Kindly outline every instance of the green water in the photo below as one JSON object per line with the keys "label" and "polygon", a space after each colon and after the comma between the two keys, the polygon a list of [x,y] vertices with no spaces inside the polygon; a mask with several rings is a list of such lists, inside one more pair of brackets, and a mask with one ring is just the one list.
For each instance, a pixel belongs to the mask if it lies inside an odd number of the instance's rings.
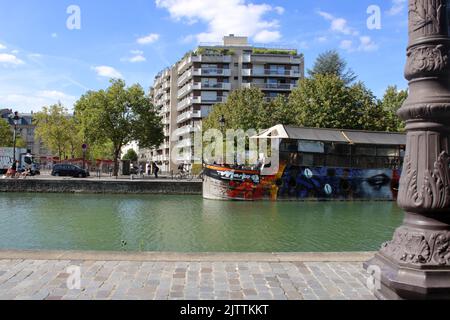
{"label": "green water", "polygon": [[[204,200],[200,197],[193,196],[80,195],[28,194],[0,194],[0,249],[41,249],[155,251],[188,252],[269,252],[356,251],[377,250],[383,242],[390,240],[395,228],[400,225],[404,215],[393,202],[382,202],[227,202]],[[122,240],[126,241],[126,246],[121,245]]]}

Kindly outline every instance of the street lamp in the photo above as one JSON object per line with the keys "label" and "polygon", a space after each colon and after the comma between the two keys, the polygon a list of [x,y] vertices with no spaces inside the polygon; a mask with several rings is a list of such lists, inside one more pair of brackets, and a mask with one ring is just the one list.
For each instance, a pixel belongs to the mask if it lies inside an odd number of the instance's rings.
{"label": "street lamp", "polygon": [[12,118],[14,124],[13,143],[13,164],[15,165],[17,159],[16,158],[16,151],[17,133],[17,127],[19,124],[20,119],[19,114],[17,111],[14,114],[14,116]]}
{"label": "street lamp", "polygon": [[403,225],[396,230],[392,241],[385,243],[373,259],[363,265],[375,278],[376,296],[381,299],[450,299],[450,111],[450,61],[448,57],[450,50],[448,0],[409,0],[409,39],[405,76],[409,83],[409,96],[397,114],[406,121],[407,143],[398,199],[399,206],[406,211]]}
{"label": "street lamp", "polygon": [[223,131],[223,128],[224,130],[226,124],[226,120],[224,116],[225,115],[221,115],[220,119],[219,120],[219,124],[222,131]]}

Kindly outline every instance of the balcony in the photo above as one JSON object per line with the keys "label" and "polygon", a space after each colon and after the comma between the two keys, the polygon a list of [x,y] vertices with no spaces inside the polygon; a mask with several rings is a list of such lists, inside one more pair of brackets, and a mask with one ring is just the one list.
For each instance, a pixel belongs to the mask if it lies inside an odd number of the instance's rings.
{"label": "balcony", "polygon": [[177,142],[175,147],[180,149],[183,148],[192,147],[194,145],[192,139],[188,138],[186,139],[184,139],[178,142]]}
{"label": "balcony", "polygon": [[176,158],[177,162],[193,162],[195,161],[200,162],[201,160],[201,159],[190,154],[184,154],[186,155],[181,155]]}
{"label": "balcony", "polygon": [[210,89],[215,90],[231,90],[231,84],[229,83],[213,83],[215,84],[207,83],[198,83],[200,91],[201,90],[206,90]]}
{"label": "balcony", "polygon": [[294,84],[286,84],[258,83],[246,83],[244,87],[250,88],[248,87],[254,87],[259,88],[263,90],[292,90],[297,86]]}
{"label": "balcony", "polygon": [[243,57],[242,62],[245,63],[250,63],[251,61],[251,55],[249,54],[244,54]]}
{"label": "balcony", "polygon": [[160,109],[160,113],[162,114],[166,114],[170,112],[170,107],[168,106],[164,106]]}
{"label": "balcony", "polygon": [[189,55],[191,56],[186,57],[180,64],[178,68],[178,72],[179,74],[185,71],[188,67],[192,65],[193,62],[199,62],[201,61],[201,57],[199,56]]}
{"label": "balcony", "polygon": [[200,90],[201,88],[201,84],[197,83],[188,83],[182,88],[178,91],[178,99],[180,99],[184,97],[186,95],[192,92],[192,90]]}
{"label": "balcony", "polygon": [[170,123],[170,118],[166,117],[165,116],[162,120],[162,124],[165,125],[169,125]]}
{"label": "balcony", "polygon": [[251,76],[252,76],[252,69],[242,69],[242,76],[246,77]]}
{"label": "balcony", "polygon": [[194,76],[224,76],[228,77],[232,74],[231,73],[230,69],[209,68],[197,68],[199,69],[194,69],[194,73],[193,71]]}
{"label": "balcony", "polygon": [[177,106],[177,111],[181,111],[185,109],[195,103],[202,103],[202,101],[201,97],[189,97],[180,101]]}
{"label": "balcony", "polygon": [[182,114],[177,117],[177,123],[181,123],[187,120],[195,118],[202,118],[201,111],[190,111]]}
{"label": "balcony", "polygon": [[300,77],[300,73],[299,71],[289,70],[274,70],[266,69],[262,71],[258,71],[254,70],[251,73],[252,76],[260,76],[267,77],[265,76],[276,77]]}
{"label": "balcony", "polygon": [[183,76],[181,76],[178,80],[177,85],[178,83],[178,87],[182,87],[187,81],[191,79],[193,74],[192,70],[190,70],[181,75]]}
{"label": "balcony", "polygon": [[183,136],[192,133],[200,131],[200,127],[199,126],[195,126],[189,125],[181,128],[176,129],[173,133],[173,135],[178,136]]}

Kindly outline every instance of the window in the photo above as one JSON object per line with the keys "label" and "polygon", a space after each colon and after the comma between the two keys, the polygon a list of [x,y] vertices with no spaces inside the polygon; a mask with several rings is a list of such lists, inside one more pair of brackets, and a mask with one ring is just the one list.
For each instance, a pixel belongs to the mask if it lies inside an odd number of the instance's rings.
{"label": "window", "polygon": [[355,151],[355,155],[368,156],[376,156],[376,147],[374,146],[357,146]]}
{"label": "window", "polygon": [[313,141],[308,141],[304,140],[306,141],[299,141],[298,144],[298,151],[302,152],[315,153],[324,153],[325,151],[325,147],[323,142]]}

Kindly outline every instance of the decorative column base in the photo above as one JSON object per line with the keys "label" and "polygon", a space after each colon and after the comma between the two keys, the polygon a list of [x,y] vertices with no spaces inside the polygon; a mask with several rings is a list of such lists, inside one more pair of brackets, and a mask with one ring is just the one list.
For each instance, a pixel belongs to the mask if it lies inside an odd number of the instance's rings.
{"label": "decorative column base", "polygon": [[382,248],[373,259],[364,264],[365,269],[374,271],[374,266],[378,267],[380,272],[380,283],[375,294],[378,299],[386,300],[421,299],[450,299],[450,224],[448,220],[442,220],[442,216],[425,216],[407,212],[403,225],[395,232],[393,240],[384,244]]}

